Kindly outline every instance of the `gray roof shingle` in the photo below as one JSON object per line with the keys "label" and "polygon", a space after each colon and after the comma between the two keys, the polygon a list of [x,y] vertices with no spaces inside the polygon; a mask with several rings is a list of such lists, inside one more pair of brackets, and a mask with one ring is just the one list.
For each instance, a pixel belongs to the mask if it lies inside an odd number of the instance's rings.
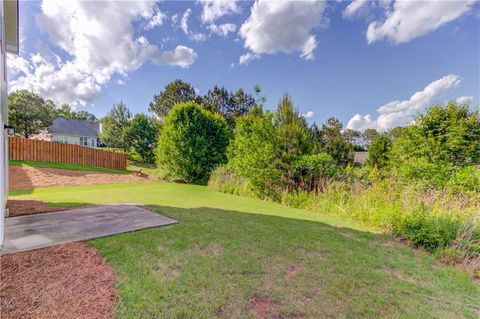
{"label": "gray roof shingle", "polygon": [[77,135],[81,136],[94,137],[98,137],[99,131],[99,123],[95,122],[73,119],[58,118],[53,121],[53,124],[49,127],[48,131],[49,133],[58,134]]}

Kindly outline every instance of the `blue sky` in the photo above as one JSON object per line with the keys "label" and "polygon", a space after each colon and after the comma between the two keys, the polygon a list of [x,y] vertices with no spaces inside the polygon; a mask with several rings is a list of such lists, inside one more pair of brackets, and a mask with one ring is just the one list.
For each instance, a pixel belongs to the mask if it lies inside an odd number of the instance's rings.
{"label": "blue sky", "polygon": [[478,2],[461,1],[441,2],[355,1],[351,2],[289,1],[271,2],[261,0],[254,2],[217,1],[177,2],[20,2],[21,55],[9,57],[10,89],[29,88],[60,104],[66,102],[100,116],[104,116],[114,103],[122,100],[135,112],[147,112],[149,101],[170,81],[179,78],[192,84],[202,95],[215,84],[234,90],[241,87],[252,92],[255,84],[259,84],[267,97],[266,108],[274,108],[284,92],[288,92],[300,110],[311,121],[321,122],[333,115],[352,128],[363,129],[371,127],[381,129],[408,124],[414,116],[433,103],[443,103],[448,100],[470,101],[472,108],[478,108],[480,91],[480,11]]}

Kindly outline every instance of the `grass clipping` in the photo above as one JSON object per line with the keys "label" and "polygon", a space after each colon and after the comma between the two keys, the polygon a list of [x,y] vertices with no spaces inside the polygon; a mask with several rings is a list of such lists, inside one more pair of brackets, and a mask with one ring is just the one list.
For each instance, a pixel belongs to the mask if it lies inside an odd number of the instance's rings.
{"label": "grass clipping", "polygon": [[103,258],[93,249],[82,243],[69,243],[30,251],[1,256],[0,312],[2,318],[112,318],[115,299],[114,274],[111,268]]}

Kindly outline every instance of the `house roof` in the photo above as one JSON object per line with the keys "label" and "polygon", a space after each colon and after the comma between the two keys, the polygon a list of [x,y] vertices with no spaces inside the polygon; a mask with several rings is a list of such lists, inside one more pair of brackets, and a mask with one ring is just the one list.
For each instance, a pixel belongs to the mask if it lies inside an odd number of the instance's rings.
{"label": "house roof", "polygon": [[99,123],[95,122],[73,119],[58,118],[53,121],[53,124],[49,127],[48,132],[52,134],[60,134],[75,135],[93,137],[98,137],[99,131]]}

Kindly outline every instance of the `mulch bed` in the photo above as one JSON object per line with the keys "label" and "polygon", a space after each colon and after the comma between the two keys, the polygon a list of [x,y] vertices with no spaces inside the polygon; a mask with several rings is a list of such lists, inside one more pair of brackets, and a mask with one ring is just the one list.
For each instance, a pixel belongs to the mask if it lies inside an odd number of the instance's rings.
{"label": "mulch bed", "polygon": [[1,256],[0,295],[0,310],[1,318],[60,318],[64,319],[73,318],[113,318],[114,306],[116,295],[114,287],[114,273],[106,261],[92,248],[81,242],[64,244],[30,251]]}
{"label": "mulch bed", "polygon": [[43,202],[38,200],[7,200],[7,208],[9,211],[9,217],[12,217],[28,215],[45,213],[61,211],[68,209],[68,208],[50,206]]}

